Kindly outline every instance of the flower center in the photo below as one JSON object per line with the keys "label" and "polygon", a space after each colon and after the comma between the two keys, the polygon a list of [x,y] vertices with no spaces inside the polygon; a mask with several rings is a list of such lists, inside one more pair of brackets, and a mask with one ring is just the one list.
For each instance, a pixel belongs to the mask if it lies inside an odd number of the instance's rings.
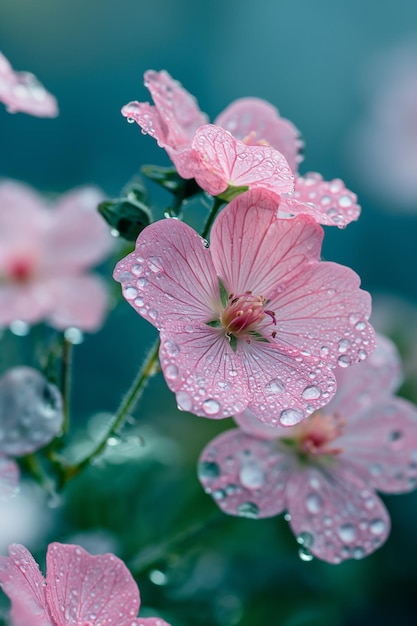
{"label": "flower center", "polygon": [[30,278],[33,272],[34,266],[33,260],[28,257],[23,256],[19,256],[14,258],[10,260],[7,267],[6,272],[7,279],[12,282],[23,283],[27,282]]}
{"label": "flower center", "polygon": [[293,439],[297,449],[300,453],[312,456],[330,455],[334,456],[341,453],[342,449],[331,445],[335,440],[343,434],[344,422],[338,414],[324,414],[317,410],[313,415],[294,427],[293,431],[294,435]]}
{"label": "flower center", "polygon": [[272,311],[265,310],[266,299],[262,296],[254,296],[250,290],[240,295],[230,294],[228,298],[228,302],[221,315],[221,322],[226,331],[226,335],[238,337],[248,333],[253,332],[266,315],[270,316],[273,324],[276,324],[275,315]]}

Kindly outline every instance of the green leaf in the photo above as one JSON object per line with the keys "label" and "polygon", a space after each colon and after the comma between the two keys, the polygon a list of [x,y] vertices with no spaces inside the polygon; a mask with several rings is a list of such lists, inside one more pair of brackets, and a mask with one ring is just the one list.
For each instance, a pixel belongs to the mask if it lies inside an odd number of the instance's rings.
{"label": "green leaf", "polygon": [[217,328],[220,327],[221,327],[221,323],[219,319],[214,319],[216,320],[212,320],[206,323],[208,326]]}
{"label": "green leaf", "polygon": [[120,236],[129,241],[135,241],[142,230],[152,222],[151,213],[149,208],[143,203],[128,197],[103,202],[99,204],[98,209],[100,213],[110,226],[118,231]]}
{"label": "green leaf", "polygon": [[237,346],[237,339],[233,334],[229,334],[228,337],[230,345],[230,346],[234,352],[236,352]]}
{"label": "green leaf", "polygon": [[194,179],[185,179],[181,178],[174,167],[163,167],[152,165],[144,165],[141,169],[142,173],[149,179],[163,187],[182,200],[202,192],[202,189],[199,187]]}

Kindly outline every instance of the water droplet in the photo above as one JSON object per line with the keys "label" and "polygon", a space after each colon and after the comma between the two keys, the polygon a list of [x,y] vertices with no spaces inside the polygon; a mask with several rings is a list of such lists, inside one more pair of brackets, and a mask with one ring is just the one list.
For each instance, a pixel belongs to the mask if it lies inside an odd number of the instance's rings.
{"label": "water droplet", "polygon": [[170,380],[174,380],[177,378],[178,374],[178,369],[176,365],[174,364],[169,364],[165,369],[164,373],[166,378]]}
{"label": "water droplet", "polygon": [[144,306],[144,301],[142,297],[140,296],[138,296],[134,301],[135,307],[136,305],[139,309],[140,308]]}
{"label": "water droplet", "polygon": [[320,350],[322,356],[327,356],[329,353],[329,348],[326,346],[322,346]]}
{"label": "water droplet", "polygon": [[156,569],[149,571],[149,578],[152,583],[158,586],[162,586],[167,584],[168,580],[168,578],[166,574],[160,570]]}
{"label": "water droplet", "polygon": [[134,118],[128,117],[126,117],[126,119],[127,123],[132,124],[135,122]]}
{"label": "water droplet", "polygon": [[207,415],[214,415],[218,414],[221,408],[220,404],[217,400],[210,398],[203,402],[202,408]]}
{"label": "water droplet", "polygon": [[363,548],[359,546],[358,546],[354,548],[352,552],[352,557],[355,559],[360,559],[364,557],[365,556],[365,552]]}
{"label": "water droplet", "polygon": [[154,320],[157,319],[158,315],[158,311],[155,309],[150,309],[148,315],[149,313],[149,317]]}
{"label": "water droplet", "polygon": [[258,518],[259,514],[259,510],[258,506],[254,503],[250,502],[247,502],[240,504],[237,509],[237,512],[240,516],[254,519]]}
{"label": "water droplet", "polygon": [[20,320],[16,320],[11,323],[9,327],[11,332],[15,335],[18,336],[25,336],[29,334],[30,328],[29,324]]}
{"label": "water droplet", "polygon": [[323,500],[322,498],[319,494],[315,493],[310,493],[306,498],[305,504],[307,509],[309,513],[313,514],[317,514],[321,510],[323,505]]}
{"label": "water droplet", "polygon": [[282,381],[276,378],[271,380],[267,383],[266,388],[270,393],[277,394],[281,393],[285,391],[285,386],[282,382]]}
{"label": "water droplet", "polygon": [[282,425],[287,426],[291,426],[296,424],[303,419],[303,412],[298,409],[286,409],[281,412],[280,417],[280,421]]}
{"label": "water droplet", "polygon": [[222,489],[216,489],[213,493],[212,495],[214,499],[219,500],[226,498],[226,492]]}
{"label": "water droplet", "polygon": [[192,408],[193,404],[191,396],[186,392],[184,391],[179,391],[176,395],[177,405],[179,410],[186,411],[190,411]]}
{"label": "water droplet", "polygon": [[348,523],[344,524],[338,528],[338,534],[342,541],[346,543],[352,543],[356,538],[357,534],[356,529],[352,524]]}
{"label": "water droplet", "polygon": [[366,326],[365,322],[361,321],[360,321],[355,324],[355,329],[360,331],[365,329],[366,327]]}
{"label": "water droplet", "polygon": [[338,363],[342,368],[346,368],[350,366],[351,364],[351,360],[348,356],[344,355],[342,355],[338,357]]}
{"label": "water droplet", "polygon": [[338,342],[338,349],[339,353],[345,353],[348,349],[350,345],[350,340],[346,339],[343,339]]}
{"label": "water droplet", "polygon": [[164,267],[163,264],[163,260],[161,257],[155,256],[150,256],[148,259],[148,266],[151,271],[155,273],[162,271],[163,271]]}
{"label": "water droplet", "polygon": [[246,462],[242,464],[239,474],[240,481],[243,486],[249,489],[256,489],[262,487],[265,483],[265,474],[261,466],[255,461],[251,462]]}
{"label": "water droplet", "polygon": [[142,277],[138,279],[136,283],[138,288],[142,289],[143,288],[148,284],[148,280],[144,277]]}
{"label": "water droplet", "polygon": [[83,342],[84,338],[83,332],[79,329],[75,327],[68,327],[64,332],[64,336],[66,340],[72,344],[77,345],[81,344]]}
{"label": "water droplet", "polygon": [[358,356],[360,360],[365,360],[367,357],[367,353],[364,349],[360,349],[358,352]]}
{"label": "water droplet", "polygon": [[167,340],[164,345],[165,348],[168,354],[172,356],[176,356],[180,351],[179,347],[178,346],[175,342],[171,340]]}
{"label": "water droplet", "polygon": [[313,558],[314,558],[312,554],[305,546],[301,546],[298,551],[299,558],[303,561],[305,562],[309,562],[313,560]]}
{"label": "water droplet", "polygon": [[140,264],[135,264],[132,268],[132,272],[135,276],[139,276],[142,274],[143,270],[143,266]]}
{"label": "water droplet", "polygon": [[312,385],[313,386],[308,386],[303,390],[302,395],[303,399],[308,400],[317,399],[320,397],[321,393],[320,389],[316,386]]}
{"label": "water droplet", "polygon": [[128,286],[123,289],[123,294],[126,299],[130,300],[135,299],[138,294],[136,288],[132,287],[133,286]]}
{"label": "water droplet", "polygon": [[381,519],[375,519],[370,522],[369,528],[371,533],[378,536],[383,535],[386,529],[386,525],[384,521]]}
{"label": "water droplet", "polygon": [[201,481],[205,481],[214,479],[220,477],[220,469],[218,464],[214,462],[210,461],[201,461],[198,466],[198,475]]}
{"label": "water droplet", "polygon": [[297,535],[296,539],[299,544],[304,546],[307,548],[313,547],[314,543],[314,538],[313,534],[307,531],[302,531]]}

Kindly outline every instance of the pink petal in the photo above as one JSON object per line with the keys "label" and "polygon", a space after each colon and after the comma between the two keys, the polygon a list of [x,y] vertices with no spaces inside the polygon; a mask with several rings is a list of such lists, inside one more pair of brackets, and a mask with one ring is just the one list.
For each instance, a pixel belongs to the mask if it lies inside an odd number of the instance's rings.
{"label": "pink petal", "polygon": [[165,148],[168,144],[167,129],[160,116],[155,106],[150,105],[147,101],[143,103],[136,101],[131,101],[122,107],[121,112],[123,116],[127,118],[127,120],[136,122],[141,128],[143,134],[148,134],[155,139],[160,147]]}
{"label": "pink petal", "polygon": [[20,474],[18,465],[11,459],[9,459],[0,453],[0,504],[2,499],[7,498],[16,494],[19,481]]}
{"label": "pink petal", "polygon": [[55,97],[50,94],[39,82],[34,75],[27,72],[15,72],[12,68],[7,60],[1,52],[0,54],[0,101],[4,103],[7,109],[10,113],[23,112],[36,116],[45,117],[56,117],[58,114],[58,109]]}
{"label": "pink petal", "polygon": [[239,429],[232,429],[218,436],[207,445],[200,456],[198,472],[200,481],[206,492],[212,496],[218,506],[227,514],[258,518],[274,516],[282,512],[286,508],[285,485],[293,463],[291,457],[280,451],[275,443],[248,436]]}
{"label": "pink petal", "polygon": [[277,339],[281,344],[296,347],[306,355],[321,357],[323,365],[332,367],[338,365],[344,368],[356,362],[364,360],[375,348],[374,332],[368,321],[371,308],[371,300],[368,293],[359,289],[360,280],[356,273],[347,267],[328,262],[306,264],[298,275],[284,285],[278,285],[276,295],[270,294],[269,308],[275,312]]}
{"label": "pink petal", "polygon": [[234,138],[228,131],[213,125],[204,125],[198,129],[192,142],[192,146],[200,160],[199,166],[194,175],[198,184],[210,194],[217,195],[224,191],[229,185],[236,186],[248,186],[252,188],[261,187],[272,191],[278,194],[293,191],[293,176],[287,162],[282,154],[269,146],[249,146]]}
{"label": "pink petal", "polygon": [[250,399],[248,406],[256,418],[269,425],[293,426],[316,410],[327,404],[336,391],[336,383],[333,373],[326,367],[318,367],[315,362],[286,346],[280,345],[278,341],[272,339],[270,343],[253,341],[249,344],[244,342],[238,343],[237,352],[244,374],[243,378],[248,384],[250,391]]}
{"label": "pink petal", "polygon": [[21,242],[30,246],[35,238],[35,246],[37,241],[41,237],[48,223],[49,216],[45,207],[45,203],[41,195],[29,186],[19,182],[5,179],[0,182],[0,244],[2,249],[9,244],[9,247],[14,247]]}
{"label": "pink petal", "polygon": [[[234,420],[242,431],[248,435],[260,439],[271,439],[275,440],[279,437],[283,437],[288,436],[288,428],[278,425],[273,425],[266,424],[257,419],[253,413],[248,408],[246,410],[233,416]],[[281,381],[278,379],[273,381],[270,385],[271,390],[277,392],[281,389]]]}
{"label": "pink petal", "polygon": [[9,547],[9,557],[0,556],[0,583],[4,592],[12,602],[11,617],[13,626],[55,626],[49,616],[45,595],[45,582],[37,564],[28,550],[22,545],[14,544]]}
{"label": "pink petal", "polygon": [[129,626],[138,613],[140,600],[138,588],[129,571],[121,560],[111,554],[92,556],[79,546],[53,543],[48,546],[47,559],[47,584],[46,595],[49,608],[54,621],[61,626],[72,626],[76,624],[93,623],[97,626]]}
{"label": "pink petal", "polygon": [[329,182],[323,181],[322,176],[317,173],[311,172],[303,176],[296,177],[295,182],[295,191],[289,199],[289,203],[287,209],[283,198],[282,210],[295,214],[306,214],[311,216],[321,224],[332,225],[336,225],[342,227],[348,224],[353,220],[357,220],[360,214],[360,208],[357,202],[357,196],[345,187],[344,183],[339,179],[335,179]]}
{"label": "pink petal", "polygon": [[61,394],[57,387],[49,382],[42,374],[33,368],[25,367],[15,367],[6,371],[0,378],[0,411],[1,419],[0,442],[0,452],[10,456],[19,456],[31,453],[46,445],[60,432],[63,422],[62,401]]}
{"label": "pink petal", "polygon": [[[380,403],[383,398],[388,398],[400,386],[402,379],[400,357],[394,344],[387,338],[377,334],[377,346],[374,352],[364,362],[343,370],[339,369],[336,376],[338,388],[336,396],[327,407],[329,413],[337,413],[353,427],[357,415],[360,420],[361,413],[368,406],[373,406],[376,402]],[[359,330],[363,329],[363,321],[356,324]]]}
{"label": "pink petal", "polygon": [[344,433],[336,442],[343,450],[343,458],[349,459],[352,465],[358,468],[358,472],[376,489],[385,493],[399,493],[409,491],[415,488],[417,484],[417,407],[401,398],[382,398],[363,408],[361,412],[346,420]]}
{"label": "pink petal", "polygon": [[114,279],[121,282],[124,296],[136,311],[158,328],[162,328],[176,320],[195,320],[207,322],[217,317],[214,312],[220,301],[218,280],[211,259],[210,251],[205,248],[203,240],[191,227],[177,220],[167,219],[155,223],[146,228],[138,238],[135,251],[120,261],[115,268]]}
{"label": "pink petal", "polygon": [[275,219],[279,200],[276,195],[262,189],[248,191],[234,199],[219,215],[213,225],[211,233],[211,253],[216,270],[223,281],[227,291],[238,295],[250,290],[254,293],[268,298],[273,290],[280,289],[282,283],[291,282],[298,274],[302,274],[308,262],[315,260],[319,260],[323,235],[323,229],[308,218],[299,218],[292,220]]}
{"label": "pink petal", "polygon": [[389,534],[390,524],[388,513],[380,500],[354,472],[350,466],[338,462],[327,467],[309,468],[292,473],[287,485],[288,510],[291,516],[290,525],[303,549],[307,550],[317,557],[331,563],[337,563],[350,558],[359,559],[371,553],[383,544]]}
{"label": "pink petal", "polygon": [[91,332],[97,331],[102,326],[108,306],[108,295],[106,286],[99,276],[87,275],[73,276],[69,275],[50,280],[46,288],[54,303],[48,313],[47,318],[50,325],[58,329],[63,329],[74,327]]}
{"label": "pink petal", "polygon": [[99,203],[104,199],[104,195],[99,189],[92,187],[84,187],[67,192],[61,197],[56,206],[50,213],[50,224],[44,243],[43,271],[49,274],[61,274],[65,272],[76,273],[95,264],[104,259],[114,246],[114,239],[111,235],[108,226],[98,212],[97,208]]}
{"label": "pink petal", "polygon": [[247,381],[243,375],[239,360],[231,348],[229,343],[222,330],[202,324],[177,323],[175,326],[169,327],[161,331],[160,363],[168,386],[176,395],[179,408],[204,417],[220,419],[241,411],[246,407],[249,399],[249,391]]}
{"label": "pink petal", "polygon": [[183,144],[189,145],[198,127],[206,123],[208,118],[199,108],[197,101],[188,91],[184,89],[180,83],[172,78],[165,70],[158,72],[149,69],[144,75],[145,81],[145,86],[149,89],[156,107],[161,118],[166,125],[168,130],[168,139],[169,145],[176,148]]}
{"label": "pink petal", "polygon": [[298,164],[301,160],[300,151],[304,143],[299,139],[299,133],[295,126],[287,119],[280,117],[278,110],[268,102],[257,98],[241,98],[232,103],[215,119],[215,124],[227,130],[235,137],[250,145],[268,144],[283,154],[288,162],[293,172],[296,173]]}
{"label": "pink petal", "polygon": [[6,327],[16,320],[20,320],[29,324],[34,324],[39,322],[44,319],[49,310],[52,305],[49,290],[44,283],[25,283],[21,284],[0,284],[0,327]]}

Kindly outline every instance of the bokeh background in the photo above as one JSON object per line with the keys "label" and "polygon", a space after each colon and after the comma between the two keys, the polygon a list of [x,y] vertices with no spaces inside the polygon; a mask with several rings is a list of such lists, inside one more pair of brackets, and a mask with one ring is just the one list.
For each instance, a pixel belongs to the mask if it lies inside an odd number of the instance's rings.
{"label": "bokeh background", "polygon": [[[144,163],[169,164],[166,154],[119,114],[121,106],[132,99],[149,99],[141,79],[145,69],[166,69],[197,97],[201,107],[212,119],[236,97],[257,96],[270,101],[301,130],[305,143],[305,159],[300,171],[319,171],[327,179],[339,177],[358,195],[363,211],[360,220],[344,230],[326,228],[324,258],[352,266],[374,297],[374,324],[394,338],[404,357],[406,381],[400,393],[417,402],[417,6],[415,0],[215,0],[209,2],[182,0],[2,0],[0,4],[0,48],[16,69],[33,71],[59,100],[60,116],[51,121],[0,110],[0,175],[24,181],[49,194],[90,182],[98,185],[113,198]],[[202,492],[194,472],[200,449],[219,431],[231,425],[228,421],[218,424],[177,411],[173,397],[159,375],[150,382],[124,442],[114,446],[100,461],[75,480],[61,498],[49,499],[28,484],[13,505],[0,505],[0,545],[3,553],[9,541],[25,542],[41,560],[49,540],[76,541],[92,550],[113,551],[125,559],[140,584],[145,615],[158,613],[175,626],[252,625],[309,626],[415,625],[417,610],[417,494],[385,498],[394,525],[388,543],[367,560],[332,566],[317,561],[303,562],[297,557],[297,545],[282,517],[261,521],[228,518],[217,513],[211,499]],[[114,295],[114,307],[103,330],[76,346],[72,405],[75,425],[92,436],[117,406],[153,340],[155,331]],[[1,346],[1,368],[31,359],[31,336],[7,339]],[[160,217],[168,197],[151,185],[156,217]],[[202,217],[202,208],[188,207],[184,217],[194,224]],[[109,278],[114,264],[111,260],[101,271]]]}

